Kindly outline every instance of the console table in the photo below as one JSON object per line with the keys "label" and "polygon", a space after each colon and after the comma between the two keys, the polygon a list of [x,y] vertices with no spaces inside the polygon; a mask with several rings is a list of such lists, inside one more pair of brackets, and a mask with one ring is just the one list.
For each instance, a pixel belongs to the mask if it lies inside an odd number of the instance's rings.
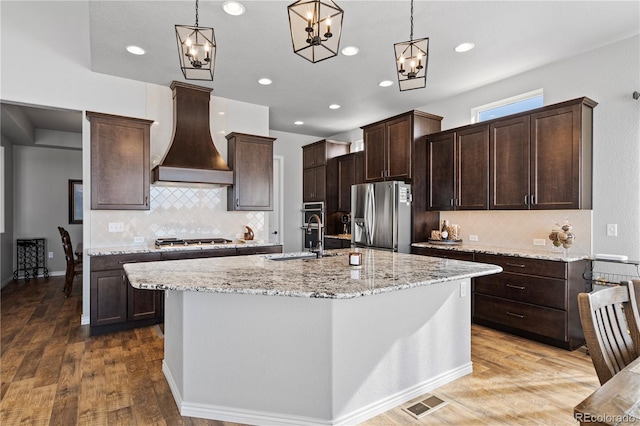
{"label": "console table", "polygon": [[42,238],[33,238],[29,239],[17,239],[16,243],[17,253],[17,268],[13,274],[13,280],[16,281],[20,278],[24,278],[25,282],[32,277],[37,277],[41,270],[44,278],[49,278],[49,273],[46,264],[46,239]]}

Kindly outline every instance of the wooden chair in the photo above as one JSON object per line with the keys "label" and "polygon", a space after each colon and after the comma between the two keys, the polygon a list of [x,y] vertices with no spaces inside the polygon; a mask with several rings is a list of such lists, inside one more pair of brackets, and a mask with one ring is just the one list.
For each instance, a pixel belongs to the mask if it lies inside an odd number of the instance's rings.
{"label": "wooden chair", "polygon": [[68,298],[72,290],[74,280],[77,275],[82,276],[83,270],[82,259],[75,259],[72,244],[68,233],[63,227],[58,227],[62,239],[62,243],[65,255],[66,265],[65,282],[63,290]]}
{"label": "wooden chair", "polygon": [[[617,286],[590,293],[579,293],[578,298],[580,316],[586,342],[597,374],[601,385],[605,383],[612,377],[640,355],[640,317],[637,298],[640,294],[635,288],[634,283],[629,281]],[[640,287],[640,281],[636,284]]]}

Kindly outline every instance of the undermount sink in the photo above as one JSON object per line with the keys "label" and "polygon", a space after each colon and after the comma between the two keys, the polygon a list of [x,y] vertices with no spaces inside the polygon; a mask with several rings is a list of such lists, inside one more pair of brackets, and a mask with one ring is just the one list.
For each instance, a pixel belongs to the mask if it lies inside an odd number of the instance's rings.
{"label": "undermount sink", "polygon": [[[263,257],[269,260],[278,261],[294,260],[303,259],[317,259],[317,256],[315,252],[306,251],[302,252],[298,252],[282,253],[266,255]],[[332,257],[338,255],[340,253],[323,252],[323,257]]]}

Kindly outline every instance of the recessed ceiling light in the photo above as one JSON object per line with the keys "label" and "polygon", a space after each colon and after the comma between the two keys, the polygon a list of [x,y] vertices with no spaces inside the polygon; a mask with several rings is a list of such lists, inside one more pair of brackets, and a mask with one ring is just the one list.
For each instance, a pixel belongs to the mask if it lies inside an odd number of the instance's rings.
{"label": "recessed ceiling light", "polygon": [[337,104],[332,104],[328,106],[330,107],[328,108],[333,109],[339,109],[341,106]]}
{"label": "recessed ceiling light", "polygon": [[225,1],[222,5],[223,10],[228,14],[234,16],[238,16],[244,14],[245,10],[244,6],[240,3],[236,1],[228,0],[230,1]]}
{"label": "recessed ceiling light", "polygon": [[130,53],[136,55],[143,55],[145,54],[145,50],[142,48],[138,46],[132,45],[128,46],[127,45],[126,50]]}
{"label": "recessed ceiling light", "polygon": [[347,56],[351,56],[356,55],[359,51],[359,49],[357,47],[353,46],[348,46],[344,48],[341,51],[343,55]]}
{"label": "recessed ceiling light", "polygon": [[259,84],[264,85],[268,85],[272,84],[272,80],[268,78],[260,78],[258,81]]}
{"label": "recessed ceiling light", "polygon": [[461,53],[466,52],[474,48],[475,46],[475,44],[470,42],[464,42],[466,43],[462,43],[455,47],[454,51]]}
{"label": "recessed ceiling light", "polygon": [[393,81],[389,80],[384,80],[378,83],[380,84],[377,84],[381,87],[388,87],[392,85],[393,83]]}
{"label": "recessed ceiling light", "polygon": [[294,124],[297,125],[302,125],[305,123],[302,121],[295,121]]}

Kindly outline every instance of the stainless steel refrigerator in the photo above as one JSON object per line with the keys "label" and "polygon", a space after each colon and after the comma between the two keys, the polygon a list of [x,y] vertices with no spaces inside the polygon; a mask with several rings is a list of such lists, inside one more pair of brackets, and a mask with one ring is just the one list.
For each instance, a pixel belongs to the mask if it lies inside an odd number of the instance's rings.
{"label": "stainless steel refrigerator", "polygon": [[387,249],[405,253],[410,253],[411,233],[411,185],[396,181],[381,182],[353,185],[351,189],[352,215],[352,244],[363,247]]}

